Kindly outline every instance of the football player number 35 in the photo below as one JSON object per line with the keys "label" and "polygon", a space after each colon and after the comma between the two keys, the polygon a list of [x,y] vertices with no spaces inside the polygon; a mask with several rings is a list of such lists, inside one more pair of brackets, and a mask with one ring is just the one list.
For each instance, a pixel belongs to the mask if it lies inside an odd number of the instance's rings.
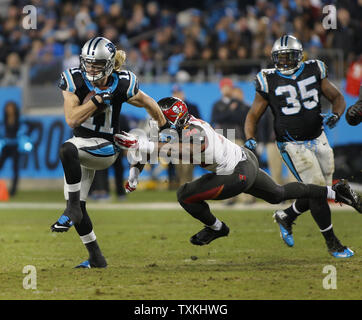
{"label": "football player number 35", "polygon": [[295,87],[291,85],[280,86],[276,88],[275,93],[277,96],[287,94],[286,98],[287,106],[282,108],[281,109],[284,114],[289,115],[298,113],[301,109],[302,105],[307,109],[312,109],[317,106],[319,101],[318,92],[316,88],[308,90],[307,87],[312,84],[316,82],[316,76],[312,76],[305,79],[297,82],[298,87],[300,92],[300,96],[301,100],[297,99],[297,91]]}

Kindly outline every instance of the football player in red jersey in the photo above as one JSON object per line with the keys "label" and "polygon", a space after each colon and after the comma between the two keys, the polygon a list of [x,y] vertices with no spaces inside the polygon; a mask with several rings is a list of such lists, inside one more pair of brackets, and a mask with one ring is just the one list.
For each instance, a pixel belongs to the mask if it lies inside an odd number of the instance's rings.
{"label": "football player in red jersey", "polygon": [[[259,168],[258,160],[252,151],[237,145],[217,132],[206,122],[189,115],[186,104],[180,99],[173,97],[162,98],[158,103],[164,115],[174,132],[169,133],[174,140],[161,143],[150,141],[145,136],[139,137],[127,133],[115,134],[114,139],[115,143],[121,148],[135,151],[136,149],[151,155],[154,151],[158,155],[166,157],[174,155],[174,159],[186,159],[191,156],[191,163],[198,164],[210,172],[195,180],[181,186],[177,192],[178,202],[192,216],[201,222],[206,226],[201,231],[191,237],[190,242],[195,245],[205,245],[220,237],[227,236],[229,232],[229,228],[212,214],[206,200],[222,200],[231,198],[243,192],[247,193],[273,204],[279,203],[288,199],[304,198],[323,199],[333,199],[351,205],[358,211],[362,212],[362,205],[360,199],[345,181],[337,184],[332,187],[327,187],[295,182],[284,185],[276,184],[269,175]],[[142,169],[142,164],[134,164],[131,168],[128,183],[128,191],[135,190],[139,174]],[[343,245],[338,249],[344,253],[345,257],[353,255],[353,251]]]}

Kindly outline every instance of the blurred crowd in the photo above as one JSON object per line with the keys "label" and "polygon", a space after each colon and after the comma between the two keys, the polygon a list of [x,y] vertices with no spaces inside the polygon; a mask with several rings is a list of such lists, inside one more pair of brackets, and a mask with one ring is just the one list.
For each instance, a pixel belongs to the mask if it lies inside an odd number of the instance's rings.
{"label": "blurred crowd", "polygon": [[[323,48],[342,49],[346,67],[362,53],[362,0],[276,0],[272,1],[260,0],[231,0],[227,1],[207,0],[200,1],[124,0],[25,0],[2,1],[0,11],[0,85],[17,85],[21,79],[21,65],[30,65],[29,73],[31,80],[36,83],[44,80],[55,81],[59,74],[54,70],[78,66],[80,49],[89,38],[100,35],[106,37],[127,52],[127,67],[140,76],[160,74],[193,76],[201,72],[206,73],[210,72],[208,62],[218,60],[212,72],[221,76],[233,74],[248,74],[255,71],[251,62],[246,65],[231,64],[247,58],[270,60],[270,53],[273,42],[284,33],[293,34],[302,41],[304,47],[311,56],[317,50]],[[322,9],[327,4],[335,4],[337,8],[337,30],[326,30],[322,23],[324,16]],[[30,4],[36,8],[36,29],[24,29],[22,23],[24,18],[23,7]]]}

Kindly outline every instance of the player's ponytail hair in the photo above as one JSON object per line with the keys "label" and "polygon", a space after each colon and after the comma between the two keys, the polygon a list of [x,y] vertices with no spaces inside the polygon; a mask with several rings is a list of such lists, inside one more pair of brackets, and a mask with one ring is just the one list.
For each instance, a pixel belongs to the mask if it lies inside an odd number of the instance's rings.
{"label": "player's ponytail hair", "polygon": [[126,59],[126,55],[125,51],[121,50],[117,50],[115,56],[115,63],[114,70],[116,71],[120,71],[122,66],[124,63]]}

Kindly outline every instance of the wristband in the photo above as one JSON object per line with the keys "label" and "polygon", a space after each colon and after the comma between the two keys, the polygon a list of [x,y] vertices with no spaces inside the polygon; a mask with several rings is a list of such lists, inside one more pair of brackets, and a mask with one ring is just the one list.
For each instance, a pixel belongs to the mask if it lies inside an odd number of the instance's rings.
{"label": "wristband", "polygon": [[101,102],[97,102],[99,101],[95,98],[96,96],[95,94],[91,99],[91,101],[95,104],[97,108],[103,108],[104,106],[105,105]]}

